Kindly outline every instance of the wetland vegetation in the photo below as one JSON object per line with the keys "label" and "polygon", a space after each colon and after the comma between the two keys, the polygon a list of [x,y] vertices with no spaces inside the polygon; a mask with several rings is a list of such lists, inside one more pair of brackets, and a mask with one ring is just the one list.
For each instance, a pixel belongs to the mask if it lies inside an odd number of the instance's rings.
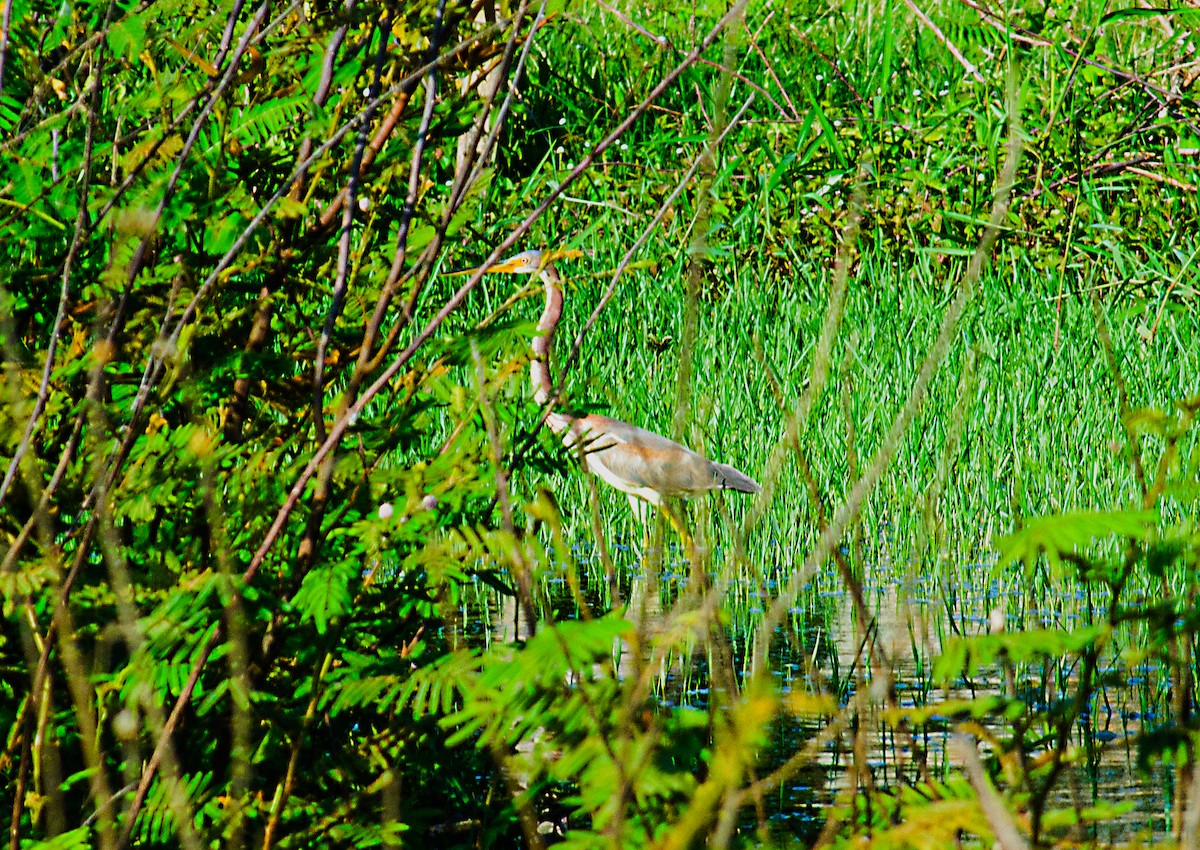
{"label": "wetland vegetation", "polygon": [[[256,3],[186,0],[51,5],[10,0],[0,23],[0,476],[0,722],[8,847],[849,847],[906,848],[1200,845],[1200,731],[1196,711],[1200,366],[1196,279],[1200,142],[1194,8],[1149,9],[1126,3],[829,2],[708,4],[426,2]],[[621,495],[588,476],[544,426],[527,377],[541,288],[506,276],[450,275],[529,248],[560,250],[567,304],[552,363],[562,409],[600,411],[671,437],[755,476],[765,492],[697,499],[685,508],[696,545],[685,547],[661,518],[642,527]]]}

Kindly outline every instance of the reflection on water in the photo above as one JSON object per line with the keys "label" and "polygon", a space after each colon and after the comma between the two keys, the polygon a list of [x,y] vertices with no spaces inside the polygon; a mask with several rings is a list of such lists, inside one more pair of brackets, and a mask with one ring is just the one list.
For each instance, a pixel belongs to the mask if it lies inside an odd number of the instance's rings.
{"label": "reflection on water", "polygon": [[[889,675],[899,708],[914,708],[950,699],[1004,694],[1006,686],[999,667],[985,668],[947,690],[932,680],[931,665],[950,636],[982,634],[1001,625],[1069,629],[1091,619],[1085,597],[1056,601],[1057,608],[1032,611],[1015,592],[1007,596],[989,578],[989,565],[973,565],[949,588],[936,578],[904,576],[891,569],[876,569],[863,579],[864,596],[875,623],[874,644],[887,661],[887,671],[864,669],[863,632],[847,594],[825,576],[805,590],[771,648],[770,667],[780,693],[832,693],[845,706],[864,685],[871,689],[866,759],[870,782],[878,789],[897,788],[944,777],[955,764],[951,739],[957,721],[935,717],[911,733],[897,730],[879,718],[879,674]],[[1133,805],[1128,813],[1085,826],[1077,839],[1112,842],[1168,837],[1173,775],[1157,761],[1140,771],[1136,742],[1144,724],[1153,728],[1165,703],[1165,672],[1146,666],[1130,672],[1113,666],[1092,707],[1078,721],[1073,739],[1080,758],[1059,779],[1051,806],[1064,809],[1123,803]],[[678,552],[672,552],[667,564],[649,571],[633,560],[619,568],[618,587],[625,617],[635,624],[638,640],[614,649],[617,673],[623,678],[644,674],[657,634],[670,625],[676,604],[695,604],[688,594],[689,568]],[[816,759],[791,775],[761,805],[778,839],[814,840],[824,823],[830,806],[846,796],[853,742],[848,731],[825,744]],[[705,706],[709,698],[709,657],[676,641],[672,652],[655,657],[656,698],[665,705]],[[738,675],[745,673],[753,626],[762,612],[761,596],[777,594],[784,575],[729,583],[727,603],[735,609],[726,635]],[[777,718],[757,773],[766,776],[816,737],[825,721],[785,714]],[[1034,711],[1074,697],[1072,671],[1047,666],[1009,684]],[[530,637],[533,624],[513,598],[489,591],[479,617],[486,621],[490,641],[503,644]],[[578,616],[565,580],[544,583],[544,602],[557,620]],[[595,611],[610,610],[605,580],[596,574],[580,582],[588,605]],[[752,829],[757,815],[751,807],[744,824]],[[588,552],[576,550],[581,562]]]}

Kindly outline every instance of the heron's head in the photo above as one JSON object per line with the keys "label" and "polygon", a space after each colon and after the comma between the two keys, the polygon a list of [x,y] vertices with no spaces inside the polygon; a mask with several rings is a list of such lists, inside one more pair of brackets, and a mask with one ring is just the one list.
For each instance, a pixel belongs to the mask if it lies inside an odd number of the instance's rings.
{"label": "heron's head", "polygon": [[486,270],[490,273],[528,274],[536,274],[542,272],[549,263],[549,259],[543,259],[543,254],[541,250],[534,249],[523,252],[498,262]]}
{"label": "heron's head", "polygon": [[560,279],[554,264],[557,260],[581,257],[583,253],[577,249],[561,249],[539,250],[535,249],[523,252],[498,262],[486,270],[490,273],[526,274],[538,275],[545,282],[557,284]]}
{"label": "heron's head", "polygon": [[[535,249],[522,252],[494,264],[486,269],[486,273],[521,274],[537,275],[542,278],[557,282],[559,278],[553,263],[560,259],[574,258],[582,256],[582,252],[577,249],[548,250],[544,251]],[[446,276],[456,276],[476,273],[479,269],[474,268],[445,273]]]}

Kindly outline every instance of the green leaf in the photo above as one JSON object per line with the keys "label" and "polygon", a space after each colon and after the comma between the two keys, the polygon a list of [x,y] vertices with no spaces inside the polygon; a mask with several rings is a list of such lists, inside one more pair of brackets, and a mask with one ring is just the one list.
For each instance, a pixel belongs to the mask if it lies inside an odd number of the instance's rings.
{"label": "green leaf", "polygon": [[950,639],[934,664],[933,675],[936,680],[945,682],[954,679],[965,670],[973,676],[980,668],[996,663],[1001,657],[1012,663],[1028,662],[1036,659],[1051,658],[1077,653],[1095,643],[1100,644],[1106,643],[1111,632],[1107,623],[1071,630],[1037,630]]}
{"label": "green leaf", "polygon": [[1047,829],[1064,829],[1080,823],[1101,823],[1113,821],[1136,809],[1137,804],[1133,800],[1101,802],[1096,805],[1079,809],[1051,809],[1043,815],[1042,824]]}
{"label": "green leaf", "polygon": [[146,38],[146,29],[144,21],[138,16],[129,16],[115,23],[108,32],[108,46],[115,56],[122,56],[132,63],[136,61],[139,55],[143,51]]}
{"label": "green leaf", "polygon": [[301,93],[288,98],[273,99],[261,105],[248,109],[237,110],[231,117],[229,130],[240,143],[247,146],[256,145],[268,146],[275,140],[288,138],[290,130],[295,127],[308,99],[307,94]]}
{"label": "green leaf", "polygon": [[2,95],[0,98],[0,129],[7,131],[13,130],[20,115],[21,103],[8,95]]}
{"label": "green leaf", "polygon": [[1153,532],[1159,520],[1158,512],[1153,510],[1128,510],[1124,511],[1078,511],[1048,516],[1031,520],[1019,531],[1001,538],[996,543],[1000,556],[999,569],[1019,560],[1031,569],[1039,554],[1045,552],[1052,568],[1057,568],[1063,556],[1077,551],[1099,538],[1115,536],[1145,541]]}
{"label": "green leaf", "polygon": [[71,848],[89,848],[93,846],[91,839],[92,835],[91,828],[86,825],[43,841],[31,840],[21,840],[20,847],[24,850],[71,850]]}
{"label": "green leaf", "polygon": [[303,621],[313,620],[319,633],[324,634],[330,622],[341,616],[350,609],[352,601],[350,582],[357,571],[356,563],[344,561],[336,564],[315,567],[305,576],[300,589],[291,602],[301,613]]}
{"label": "green leaf", "polygon": [[1165,6],[1163,7],[1149,7],[1127,8],[1111,12],[1103,16],[1100,20],[1098,26],[1103,26],[1108,23],[1128,19],[1147,17],[1158,17],[1166,15],[1175,15],[1179,19],[1179,23],[1191,27],[1200,26],[1200,12],[1193,8],[1177,6]]}

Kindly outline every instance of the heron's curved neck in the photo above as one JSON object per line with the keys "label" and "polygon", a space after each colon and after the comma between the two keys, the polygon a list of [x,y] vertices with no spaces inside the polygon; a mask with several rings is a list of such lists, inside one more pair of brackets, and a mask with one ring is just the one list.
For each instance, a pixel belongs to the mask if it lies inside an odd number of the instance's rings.
{"label": "heron's curved neck", "polygon": [[[547,264],[541,273],[545,294],[545,306],[537,326],[538,334],[532,342],[533,358],[530,365],[530,371],[535,400],[542,405],[547,403],[552,393],[553,387],[549,369],[549,353],[552,347],[554,336],[562,314],[564,299],[560,278],[553,264]],[[554,430],[562,430],[554,426],[558,424],[566,425],[566,417],[555,412],[548,421]]]}

